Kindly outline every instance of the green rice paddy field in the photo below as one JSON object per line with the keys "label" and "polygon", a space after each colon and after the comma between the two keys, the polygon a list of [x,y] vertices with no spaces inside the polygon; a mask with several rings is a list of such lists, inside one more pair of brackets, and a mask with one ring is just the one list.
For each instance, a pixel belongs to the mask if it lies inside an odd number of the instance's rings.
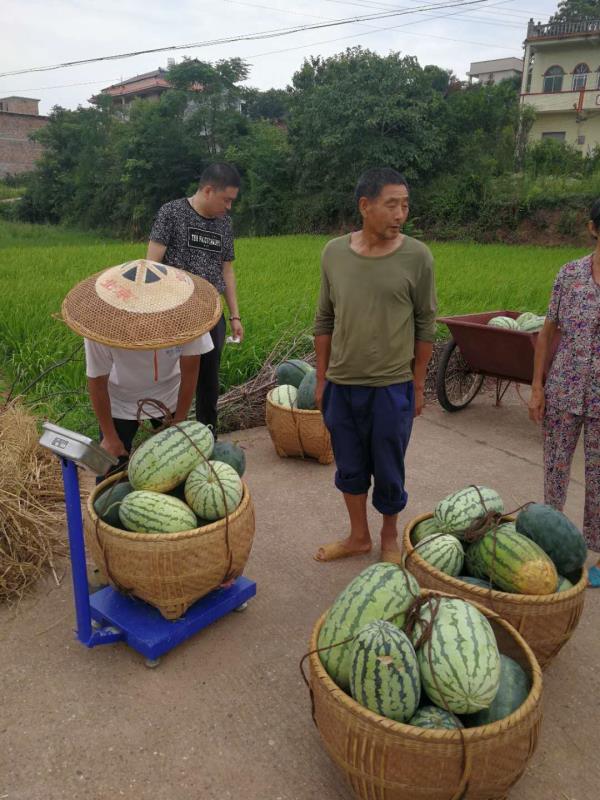
{"label": "green rice paddy field", "polygon": [[[52,371],[31,389],[27,386],[48,367],[71,354],[81,340],[52,315],[59,312],[63,296],[80,279],[103,268],[145,256],[145,244],[120,241],[55,227],[0,222],[0,377],[4,389],[14,384],[17,391],[25,391],[29,400],[40,402],[40,412],[75,428],[91,430],[92,419],[85,393],[84,369],[81,349],[70,362]],[[327,236],[302,235],[267,238],[239,239],[236,243],[236,269],[240,307],[247,336],[242,347],[226,346],[222,374],[224,388],[243,382],[256,373],[276,342],[310,329],[319,283],[319,254]],[[534,246],[485,245],[471,243],[431,243],[435,258],[440,316],[497,309],[545,311],[554,276],[563,263],[586,252],[574,247],[546,248]],[[310,340],[303,338],[304,347],[310,346]]]}

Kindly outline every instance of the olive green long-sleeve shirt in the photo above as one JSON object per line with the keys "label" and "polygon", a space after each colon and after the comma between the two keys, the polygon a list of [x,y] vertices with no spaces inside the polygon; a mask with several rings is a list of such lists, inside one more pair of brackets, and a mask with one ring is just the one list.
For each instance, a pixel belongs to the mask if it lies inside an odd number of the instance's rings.
{"label": "olive green long-sleeve shirt", "polygon": [[433,342],[435,338],[436,295],[432,254],[426,245],[411,237],[405,236],[400,247],[391,254],[378,257],[362,256],[350,248],[350,234],[329,241],[322,253],[321,286],[314,328],[315,335],[332,335],[331,355],[327,375],[332,382],[345,385],[385,386],[412,380],[411,364],[415,351],[415,340]]}

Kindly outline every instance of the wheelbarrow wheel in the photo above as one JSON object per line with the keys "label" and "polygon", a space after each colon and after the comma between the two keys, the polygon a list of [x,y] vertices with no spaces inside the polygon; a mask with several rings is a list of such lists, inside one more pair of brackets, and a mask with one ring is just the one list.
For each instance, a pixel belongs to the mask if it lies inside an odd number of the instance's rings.
{"label": "wheelbarrow wheel", "polygon": [[450,339],[442,351],[437,371],[436,384],[437,397],[440,404],[447,411],[454,412],[465,408],[479,392],[483,384],[484,376],[472,371],[466,363],[458,346],[454,339]]}

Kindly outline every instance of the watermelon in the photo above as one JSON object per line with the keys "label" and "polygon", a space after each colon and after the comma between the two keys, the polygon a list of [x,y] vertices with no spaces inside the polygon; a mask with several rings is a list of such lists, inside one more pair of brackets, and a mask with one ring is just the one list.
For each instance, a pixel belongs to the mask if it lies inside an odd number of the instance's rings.
{"label": "watermelon", "polygon": [[511,317],[500,315],[492,318],[487,322],[488,326],[509,329],[514,330],[518,330],[516,320]]}
{"label": "watermelon", "polygon": [[436,533],[428,536],[421,540],[414,551],[432,566],[448,575],[456,576],[461,572],[464,561],[464,551],[461,543],[454,535],[441,533]]}
{"label": "watermelon", "polygon": [[276,387],[269,392],[268,397],[271,402],[277,405],[289,408],[295,406],[297,398],[297,389],[292,385],[282,385],[277,387]]}
{"label": "watermelon", "polygon": [[455,729],[464,727],[462,723],[458,717],[452,713],[436,706],[430,705],[425,705],[417,711],[415,715],[408,721],[408,725],[429,729]]}
{"label": "watermelon", "polygon": [[351,641],[334,647],[331,646],[355,636],[366,623],[376,619],[392,621],[399,628],[403,627],[407,611],[419,594],[419,585],[413,576],[396,564],[380,562],[368,567],[352,580],[338,596],[327,613],[319,634],[318,648],[326,648],[319,655],[325,669],[338,686],[346,691],[350,689],[350,661]]}
{"label": "watermelon", "polygon": [[185,489],[185,495],[187,503],[201,519],[213,521],[220,519],[233,512],[239,506],[243,493],[243,485],[241,479],[233,467],[222,462],[216,461],[201,464],[194,468],[186,480]]}
{"label": "watermelon", "polygon": [[134,490],[129,481],[111,484],[108,488],[96,497],[93,504],[94,510],[101,520],[110,526],[120,528],[121,524],[119,516],[119,507],[122,501],[127,495]]}
{"label": "watermelon", "polygon": [[413,544],[418,544],[423,539],[431,534],[440,532],[440,526],[434,516],[421,521],[411,530],[411,540]]}
{"label": "watermelon", "polygon": [[527,311],[520,314],[515,320],[518,328],[522,329],[529,324],[534,320],[536,321],[539,319],[538,315],[532,312]]}
{"label": "watermelon", "polygon": [[317,408],[315,395],[316,389],[316,370],[311,370],[303,379],[298,389],[297,400],[296,404],[299,409],[306,410],[314,410]]}
{"label": "watermelon", "polygon": [[456,578],[459,580],[482,588],[489,589],[490,585],[489,581],[474,577],[464,575],[460,575]]}
{"label": "watermelon", "polygon": [[558,575],[552,560],[536,543],[519,533],[513,523],[503,523],[494,531],[489,531],[481,540],[470,545],[466,552],[466,562],[470,573],[476,577],[482,578],[487,577],[502,591],[531,595],[542,595],[554,593],[558,582]]}
{"label": "watermelon", "polygon": [[373,620],[360,629],[350,649],[350,690],[353,698],[362,705],[375,713],[400,722],[405,722],[413,716],[419,704],[421,691],[419,667],[413,646],[407,635],[390,622],[379,620]]}
{"label": "watermelon", "polygon": [[473,713],[490,706],[498,691],[500,678],[500,657],[496,641],[491,625],[482,613],[471,604],[460,599],[442,597],[429,600],[420,610],[419,618],[412,633],[413,643],[417,646],[425,625],[431,624],[432,610],[439,602],[439,608],[431,626],[431,635],[417,651],[423,688],[433,703],[454,713]]}
{"label": "watermelon", "polygon": [[564,576],[558,575],[558,581],[557,586],[555,591],[558,593],[562,592],[567,591],[573,588],[574,584]]}
{"label": "watermelon", "polygon": [[231,442],[217,441],[214,446],[212,460],[226,463],[233,467],[241,478],[245,474],[246,462],[245,451],[238,444]]}
{"label": "watermelon", "polygon": [[434,511],[434,516],[441,529],[445,532],[462,538],[465,530],[477,519],[485,515],[486,511],[492,511],[502,514],[504,513],[504,504],[498,493],[494,490],[484,486],[471,486],[458,490],[449,495],[438,503]]}
{"label": "watermelon", "polygon": [[276,369],[276,377],[278,385],[291,385],[298,389],[303,379],[313,368],[305,361],[297,359],[290,359],[281,363]]}
{"label": "watermelon", "polygon": [[515,711],[525,702],[531,687],[530,679],[521,666],[511,658],[500,654],[500,680],[498,692],[491,705],[487,708],[463,719],[467,727],[482,726],[505,718]]}
{"label": "watermelon", "polygon": [[205,458],[210,458],[214,445],[214,438],[210,428],[197,421],[186,420],[159,432],[147,440],[133,453],[128,465],[128,478],[135,490],[144,490],[166,492],[185,480],[192,469]]}
{"label": "watermelon", "polygon": [[540,331],[543,327],[545,322],[545,317],[542,316],[533,315],[521,321],[521,317],[517,319],[517,326],[520,331],[528,333],[532,333]]}
{"label": "watermelon", "polygon": [[552,560],[558,572],[563,575],[571,573],[581,569],[587,559],[587,547],[581,532],[564,514],[548,505],[536,503],[532,503],[518,514],[516,521],[516,530],[530,539],[542,548]]}
{"label": "watermelon", "polygon": [[119,508],[119,515],[121,522],[125,528],[131,531],[153,533],[169,533],[192,530],[197,527],[195,514],[184,502],[172,496],[152,491],[140,490],[133,491],[125,497]]}

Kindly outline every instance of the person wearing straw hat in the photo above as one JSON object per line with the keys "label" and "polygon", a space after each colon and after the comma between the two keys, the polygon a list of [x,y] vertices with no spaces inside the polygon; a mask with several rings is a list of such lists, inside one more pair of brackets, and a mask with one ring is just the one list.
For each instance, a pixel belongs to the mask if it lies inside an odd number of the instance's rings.
{"label": "person wearing straw hat", "polygon": [[[229,320],[234,341],[241,342],[245,336],[239,311],[233,261],[235,257],[232,223],[228,213],[239,192],[240,177],[235,167],[226,163],[216,163],[207,167],[200,176],[198,188],[193,196],[181,198],[164,204],[159,210],[152,225],[147,252],[148,259],[178,267],[209,281],[225,299],[229,312]],[[219,370],[226,329],[225,319],[222,315],[210,333],[215,348],[204,360],[199,376],[196,393],[196,419],[211,427],[217,434],[217,404],[219,393]]]}
{"label": "person wearing straw hat", "polygon": [[314,557],[320,562],[368,553],[372,547],[367,515],[367,493],[374,478],[373,505],[382,514],[381,560],[400,563],[397,516],[407,503],[404,460],[414,418],[423,411],[425,376],[435,337],[436,298],[432,254],[424,244],[401,232],[409,212],[409,192],[405,178],[391,168],[377,168],[366,171],[358,181],[355,194],[363,229],[330,241],[322,253],[321,287],[315,322],[315,346],[317,361],[317,400],[331,437],[336,464],[335,484],[343,494],[350,521],[350,534],[345,539],[321,546]]}
{"label": "person wearing straw hat", "polygon": [[212,285],[202,279],[175,268],[145,260],[138,260],[110,268],[79,283],[69,292],[63,303],[61,315],[70,328],[84,337],[88,386],[92,406],[99,423],[102,446],[122,463],[126,461],[141,419],[149,419],[156,428],[167,411],[176,422],[187,418],[196,387],[201,355],[212,352],[213,344],[209,333],[221,315],[220,298]]}

